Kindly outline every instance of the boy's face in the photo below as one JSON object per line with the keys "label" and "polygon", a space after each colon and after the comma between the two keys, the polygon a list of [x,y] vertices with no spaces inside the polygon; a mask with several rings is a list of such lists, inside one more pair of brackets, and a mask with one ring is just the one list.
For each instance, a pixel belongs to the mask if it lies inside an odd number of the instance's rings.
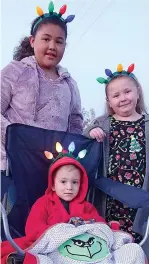
{"label": "boy's face", "polygon": [[62,167],[56,172],[56,174],[54,180],[54,185],[52,189],[53,189],[60,198],[66,201],[72,201],[77,195],[79,191],[80,185],[80,170],[78,169],[73,165],[66,165]]}

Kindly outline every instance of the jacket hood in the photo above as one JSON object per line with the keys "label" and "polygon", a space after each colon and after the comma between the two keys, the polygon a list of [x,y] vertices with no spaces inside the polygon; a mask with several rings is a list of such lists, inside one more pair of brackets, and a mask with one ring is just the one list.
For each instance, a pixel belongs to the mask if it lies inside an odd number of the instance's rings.
{"label": "jacket hood", "polygon": [[[37,62],[35,56],[28,56],[30,57],[26,57],[21,60],[22,63],[27,65],[28,66],[29,66],[33,68],[37,68],[38,63]],[[62,65],[58,65],[56,66],[58,71],[59,76],[63,78],[67,78],[70,77],[70,74],[67,69],[61,66]]]}
{"label": "jacket hood", "polygon": [[65,165],[70,165],[68,164],[74,165],[78,168],[80,169],[81,173],[81,182],[79,192],[75,199],[74,200],[81,203],[82,202],[83,202],[86,197],[88,189],[88,177],[86,172],[84,168],[81,164],[80,162],[73,158],[69,157],[63,157],[55,161],[51,166],[49,170],[48,177],[48,187],[45,193],[45,194],[49,195],[50,193],[51,198],[52,198],[54,191],[52,191],[53,181],[53,176],[55,171],[59,168]]}

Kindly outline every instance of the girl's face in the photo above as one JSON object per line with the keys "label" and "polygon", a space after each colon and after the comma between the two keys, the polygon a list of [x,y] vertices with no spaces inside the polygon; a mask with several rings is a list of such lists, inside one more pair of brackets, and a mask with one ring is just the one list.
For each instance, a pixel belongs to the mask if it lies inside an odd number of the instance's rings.
{"label": "girl's face", "polygon": [[107,100],[111,108],[113,109],[114,113],[120,116],[125,117],[123,116],[128,116],[136,112],[136,107],[138,98],[139,98],[138,88],[136,86],[135,82],[128,77],[124,77],[126,76],[119,78],[118,78],[110,82],[107,88]]}
{"label": "girl's face", "polygon": [[59,26],[51,23],[47,24],[44,24],[40,27],[35,36],[36,37],[31,36],[30,39],[30,43],[34,51],[35,56],[38,63],[41,68],[46,69],[55,67],[61,60],[63,56],[65,49],[66,43],[66,39],[64,30]]}

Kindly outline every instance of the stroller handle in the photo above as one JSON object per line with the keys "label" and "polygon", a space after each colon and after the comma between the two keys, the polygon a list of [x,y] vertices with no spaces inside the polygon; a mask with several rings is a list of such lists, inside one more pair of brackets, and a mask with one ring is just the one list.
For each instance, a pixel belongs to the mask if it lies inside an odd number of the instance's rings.
{"label": "stroller handle", "polygon": [[149,236],[149,215],[147,221],[147,225],[146,229],[145,234],[142,240],[139,244],[140,246],[144,246],[143,245],[147,240]]}
{"label": "stroller handle", "polygon": [[24,256],[25,254],[25,253],[15,242],[12,238],[10,234],[9,229],[8,223],[7,216],[6,212],[2,204],[3,203],[0,203],[1,207],[2,216],[4,229],[5,233],[7,239],[16,250],[19,255]]}

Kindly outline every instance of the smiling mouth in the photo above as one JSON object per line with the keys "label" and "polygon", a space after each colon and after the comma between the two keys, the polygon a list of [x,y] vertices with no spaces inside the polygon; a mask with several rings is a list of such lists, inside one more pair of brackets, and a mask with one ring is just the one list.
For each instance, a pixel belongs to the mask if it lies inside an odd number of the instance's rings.
{"label": "smiling mouth", "polygon": [[79,256],[86,257],[90,259],[92,259],[94,256],[95,255],[101,252],[102,250],[102,246],[100,242],[96,242],[99,244],[99,248],[95,253],[91,254],[90,249],[90,247],[85,247],[87,248],[87,252],[85,256],[85,254],[78,254],[80,253],[76,254],[71,252],[70,249],[71,251],[71,246],[70,245],[66,245],[65,247],[67,251],[70,255],[74,255]]}
{"label": "smiling mouth", "polygon": [[124,107],[129,105],[131,103],[127,103],[129,104],[122,105],[119,107]]}
{"label": "smiling mouth", "polygon": [[56,58],[56,55],[54,54],[46,54],[47,57],[52,59]]}

